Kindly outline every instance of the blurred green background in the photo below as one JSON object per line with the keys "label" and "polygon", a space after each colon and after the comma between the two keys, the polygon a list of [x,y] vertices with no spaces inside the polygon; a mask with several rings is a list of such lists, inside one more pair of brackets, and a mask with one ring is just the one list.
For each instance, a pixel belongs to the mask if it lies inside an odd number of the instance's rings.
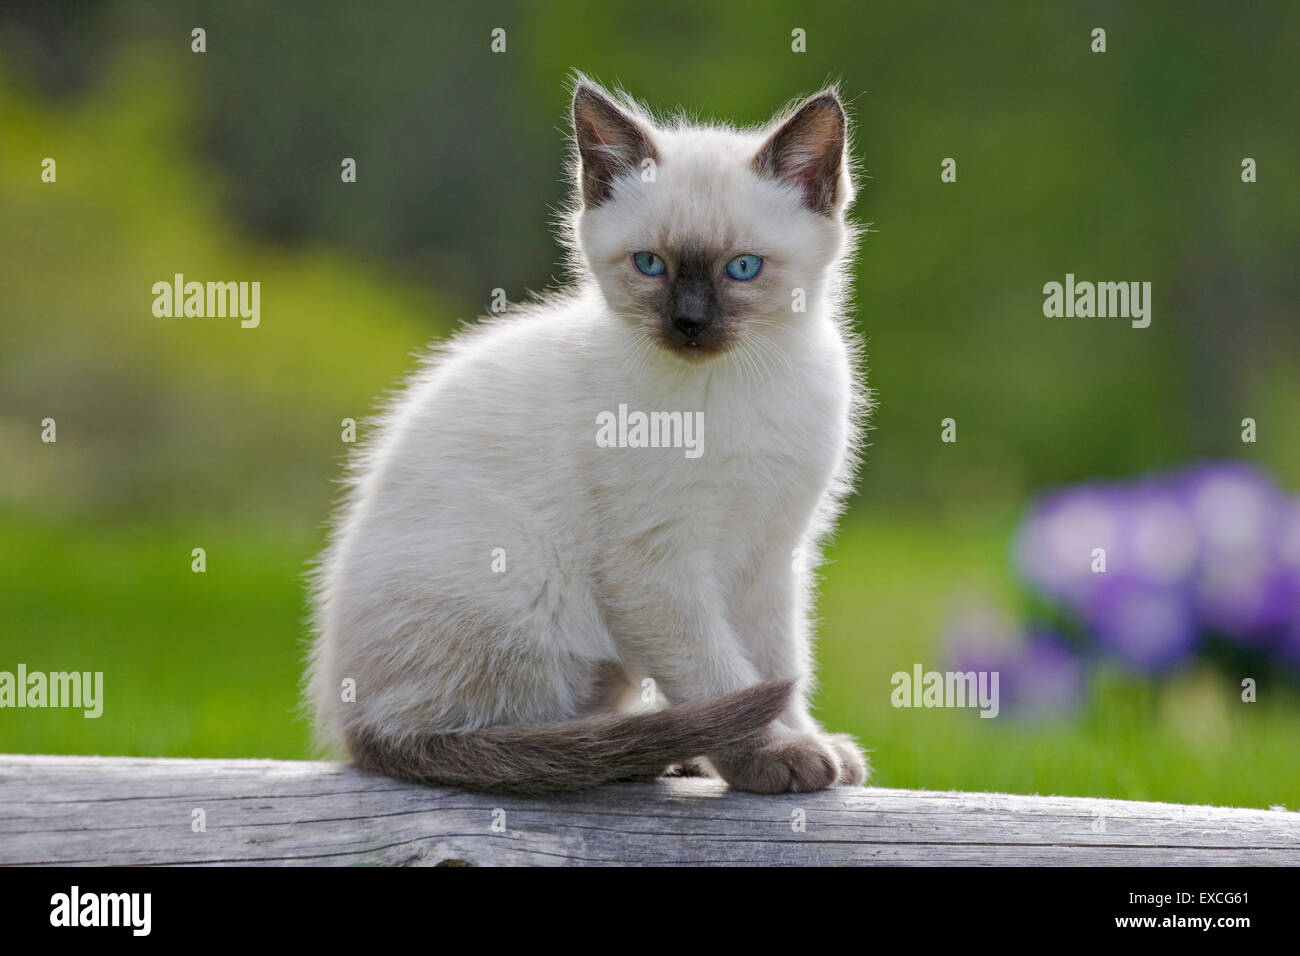
{"label": "blurred green background", "polygon": [[[420,4],[9,3],[0,14],[0,668],[103,670],[107,704],[99,721],[64,711],[0,711],[0,752],[308,757],[307,726],[296,710],[305,614],[302,574],[322,544],[344,452],[339,421],[363,416],[414,364],[414,352],[484,310],[497,286],[516,301],[557,281],[559,254],[548,225],[563,195],[568,72],[576,67],[664,109],[759,123],[792,97],[838,79],[851,102],[862,181],[854,215],[870,226],[856,272],[856,304],[877,405],[859,492],[828,557],[821,602],[819,715],[872,748],[878,785],[1054,793],[1261,806],[1300,804],[1300,699],[1281,682],[1262,680],[1259,704],[1241,705],[1233,679],[1191,667],[1158,684],[1106,671],[1081,712],[1056,721],[978,720],[972,711],[892,709],[889,676],[916,663],[943,670],[940,628],[953,605],[973,599],[1015,610],[1024,599],[1010,566],[1010,534],[1030,497],[1057,483],[1134,474],[1215,455],[1258,462],[1292,492],[1300,488],[1300,228],[1296,130],[1300,127],[1300,5],[963,3],[583,2],[476,4],[471,11]],[[150,286],[174,275],[262,282],[262,326],[244,331],[234,319],[155,319]],[[1153,322],[1142,331],[1121,320],[1044,318],[1041,286],[1069,272],[1082,279],[1152,281]],[[941,418],[958,420],[958,443],[939,442]],[[1108,53],[1090,53],[1090,30],[1107,28]],[[1240,420],[1258,420],[1259,442],[1241,444]],[[358,182],[340,182],[342,157],[357,158]],[[957,159],[957,183],[940,183],[942,158]],[[506,53],[489,52],[492,28],[507,29]],[[42,158],[57,159],[57,183],[40,182]],[[207,573],[190,572],[192,548],[207,549]],[[191,28],[207,30],[207,53],[191,53]],[[1240,181],[1244,156],[1258,161],[1258,183]],[[45,417],[57,420],[58,443],[40,442]],[[790,51],[793,28],[807,31],[807,53]]]}

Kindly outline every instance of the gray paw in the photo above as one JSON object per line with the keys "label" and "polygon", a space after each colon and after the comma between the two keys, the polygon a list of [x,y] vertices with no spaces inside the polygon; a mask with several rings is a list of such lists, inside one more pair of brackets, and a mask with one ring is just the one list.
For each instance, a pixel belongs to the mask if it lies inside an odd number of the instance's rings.
{"label": "gray paw", "polygon": [[846,734],[831,734],[827,739],[835,753],[840,766],[838,781],[840,785],[859,786],[864,784],[870,773],[869,764],[861,749],[853,738]]}
{"label": "gray paw", "polygon": [[717,757],[712,760],[724,778],[733,788],[760,793],[807,792],[831,787],[840,779],[841,769],[836,749],[829,738],[807,734],[776,739],[762,746]]}

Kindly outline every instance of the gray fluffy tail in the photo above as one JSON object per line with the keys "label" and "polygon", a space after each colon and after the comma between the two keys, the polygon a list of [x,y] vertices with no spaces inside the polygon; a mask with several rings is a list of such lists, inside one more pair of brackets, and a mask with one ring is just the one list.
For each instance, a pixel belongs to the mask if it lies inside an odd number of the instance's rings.
{"label": "gray fluffy tail", "polygon": [[494,726],[471,731],[417,735],[400,741],[387,740],[363,729],[347,733],[347,745],[358,768],[418,782],[494,792],[541,793],[583,789],[618,780],[647,779],[660,775],[669,765],[735,747],[761,737],[768,725],[786,708],[793,684],[789,681],[768,681],[725,696],[682,704],[649,714],[589,716],[549,725]]}

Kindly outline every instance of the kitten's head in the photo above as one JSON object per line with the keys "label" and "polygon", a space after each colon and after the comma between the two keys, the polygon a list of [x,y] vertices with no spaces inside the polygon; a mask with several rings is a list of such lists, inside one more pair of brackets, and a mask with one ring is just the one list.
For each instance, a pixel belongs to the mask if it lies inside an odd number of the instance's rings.
{"label": "kitten's head", "polygon": [[578,79],[573,102],[580,207],[574,220],[575,245],[611,308],[628,322],[641,327],[666,350],[688,361],[704,361],[726,351],[746,335],[802,320],[821,302],[842,261],[849,232],[843,214],[853,195],[846,153],[846,114],[832,89],[813,96],[758,130],[655,122],[631,101],[620,101],[585,79]]}

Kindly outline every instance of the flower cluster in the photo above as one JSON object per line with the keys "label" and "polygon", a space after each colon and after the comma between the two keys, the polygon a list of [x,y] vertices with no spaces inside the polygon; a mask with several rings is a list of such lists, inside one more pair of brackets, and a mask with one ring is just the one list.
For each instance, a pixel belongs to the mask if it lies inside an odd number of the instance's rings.
{"label": "flower cluster", "polygon": [[[1013,678],[1009,683],[1054,686],[1084,658],[1099,656],[1142,674],[1161,675],[1199,655],[1227,652],[1300,671],[1300,498],[1285,496],[1260,469],[1241,463],[1208,463],[1130,483],[1089,483],[1065,488],[1043,498],[1032,508],[1015,536],[1016,565],[1037,602],[1029,638],[1015,648],[982,639],[977,627],[963,626],[950,637],[960,663],[995,663],[1000,656]],[[1033,692],[1013,696],[1012,706],[1033,702]]]}

